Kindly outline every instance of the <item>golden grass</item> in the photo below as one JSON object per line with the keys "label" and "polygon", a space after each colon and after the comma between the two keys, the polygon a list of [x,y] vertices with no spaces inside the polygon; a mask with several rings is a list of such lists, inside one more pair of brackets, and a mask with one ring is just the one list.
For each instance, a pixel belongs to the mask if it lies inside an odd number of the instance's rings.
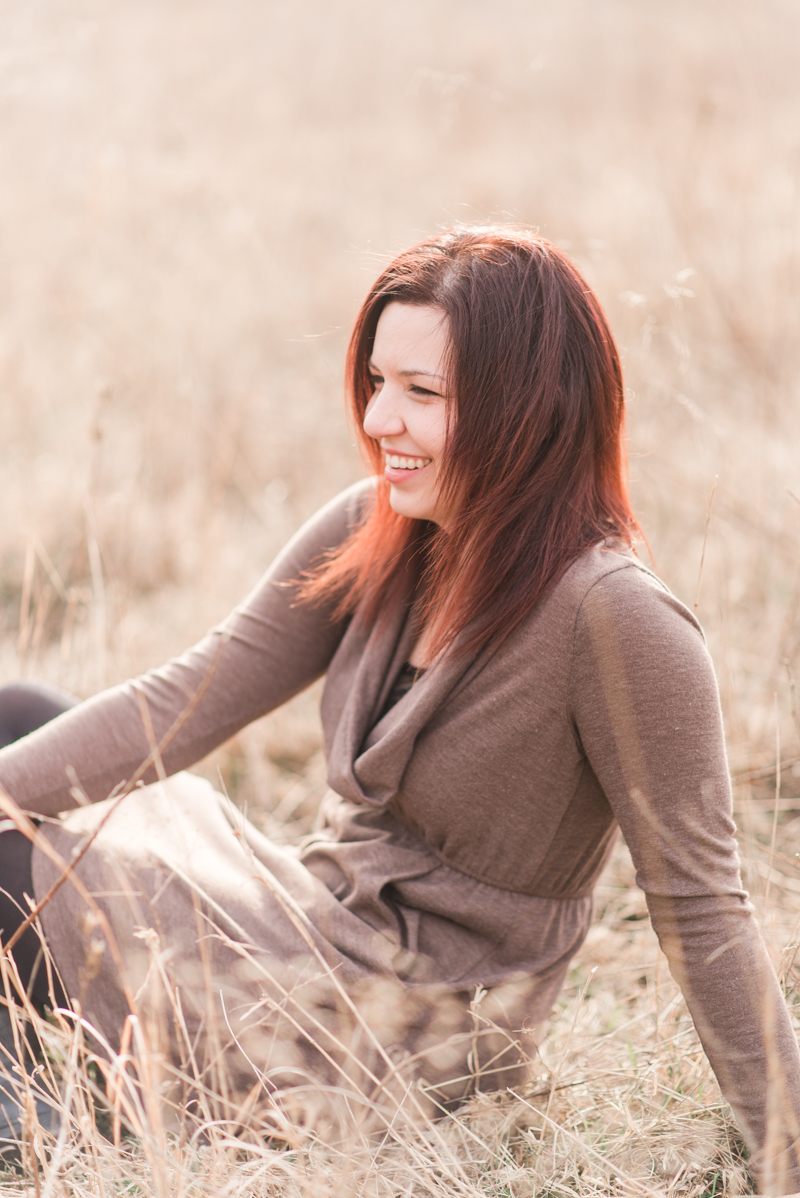
{"label": "golden grass", "polygon": [[[85,695],[180,650],[239,599],[298,522],[360,472],[340,411],[340,372],[348,322],[383,256],[432,228],[460,219],[509,218],[530,222],[569,248],[601,295],[623,347],[629,389],[632,492],[660,573],[686,603],[697,606],[718,668],[736,789],[745,873],[791,1002],[795,1001],[800,832],[800,746],[794,680],[800,673],[800,543],[797,136],[798,12],[787,0],[627,1],[366,4],[121,0],[8,4],[0,15],[2,134],[0,141],[0,439],[4,518],[0,527],[0,676],[41,675]],[[294,1142],[183,1142],[145,1116],[118,1148],[94,1128],[92,1075],[68,1027],[44,1029],[52,1059],[64,1061],[70,1114],[49,1157],[26,1149],[26,1173],[0,1181],[0,1192],[46,1195],[315,1195],[736,1194],[748,1185],[730,1121],[644,915],[623,848],[598,891],[598,918],[542,1042],[541,1076],[528,1094],[482,1097],[436,1127],[324,1141],[298,1126]],[[272,836],[289,838],[306,828],[325,780],[313,694],[246,731],[204,765]],[[783,774],[772,853],[776,711]],[[701,580],[698,576],[713,480],[718,477]]]}

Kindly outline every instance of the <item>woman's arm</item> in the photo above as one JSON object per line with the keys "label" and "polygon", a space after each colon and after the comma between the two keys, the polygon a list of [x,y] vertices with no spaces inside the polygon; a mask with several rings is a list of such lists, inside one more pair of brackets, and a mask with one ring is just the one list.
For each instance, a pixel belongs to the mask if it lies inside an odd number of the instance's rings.
{"label": "woman's arm", "polygon": [[724,1094],[734,1110],[763,1186],[773,1193],[800,1190],[800,1056],[780,989],[740,880],[718,694],[713,669],[699,629],[689,612],[645,573],[633,566],[602,578],[585,597],[576,623],[571,696],[573,718],[581,743],[617,817],[637,868],[637,883],[645,890],[652,922]]}
{"label": "woman's arm", "polygon": [[[332,605],[296,605],[296,588],[284,584],[295,579],[327,550],[340,544],[359,517],[368,498],[368,488],[361,484],[343,493],[314,516],[290,542],[243,604],[222,624],[182,656],[134,680],[101,693],[0,752],[0,784],[24,809],[47,816],[76,805],[70,793],[72,770],[91,801],[101,800],[138,770],[151,751],[153,737],[157,743],[175,729],[161,756],[167,774],[190,766],[254,719],[277,707],[325,672],[344,631],[344,623],[333,620]],[[144,777],[145,783],[157,779],[154,767]]]}

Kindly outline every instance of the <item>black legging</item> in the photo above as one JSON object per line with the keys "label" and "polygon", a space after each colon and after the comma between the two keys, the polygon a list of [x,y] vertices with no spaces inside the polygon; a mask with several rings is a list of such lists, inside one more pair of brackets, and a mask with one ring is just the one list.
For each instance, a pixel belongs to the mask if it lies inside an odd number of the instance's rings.
{"label": "black legging", "polygon": [[[0,688],[0,749],[21,738],[77,704],[78,700],[65,692],[41,682],[21,681]],[[30,911],[24,895],[33,896],[31,842],[19,831],[12,829],[0,833],[0,938],[4,944],[15,932]],[[47,972],[44,966],[40,940],[33,928],[29,926],[14,946],[12,954],[23,985],[37,1005],[49,1005],[52,1000],[48,988]],[[66,1001],[57,978],[53,976],[54,997],[58,1005],[65,1005]]]}

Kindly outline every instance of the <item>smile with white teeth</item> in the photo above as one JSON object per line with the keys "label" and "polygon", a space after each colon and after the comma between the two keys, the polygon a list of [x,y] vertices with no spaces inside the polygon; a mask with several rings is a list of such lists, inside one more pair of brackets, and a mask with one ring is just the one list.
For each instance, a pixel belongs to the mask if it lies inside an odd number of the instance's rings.
{"label": "smile with white teeth", "polygon": [[432,459],[428,458],[415,458],[389,454],[386,454],[386,463],[389,467],[397,469],[415,470],[420,469],[429,464]]}

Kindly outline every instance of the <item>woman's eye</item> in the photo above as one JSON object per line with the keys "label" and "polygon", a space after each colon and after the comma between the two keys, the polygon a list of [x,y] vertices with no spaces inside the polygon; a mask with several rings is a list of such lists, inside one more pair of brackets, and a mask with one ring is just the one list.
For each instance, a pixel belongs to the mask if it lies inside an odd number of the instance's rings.
{"label": "woman's eye", "polygon": [[410,390],[413,394],[425,397],[438,397],[438,393],[434,391],[425,388],[418,385],[411,385]]}
{"label": "woman's eye", "polygon": [[376,375],[371,374],[369,377],[373,389],[378,390],[382,386],[384,381],[383,377]]}

